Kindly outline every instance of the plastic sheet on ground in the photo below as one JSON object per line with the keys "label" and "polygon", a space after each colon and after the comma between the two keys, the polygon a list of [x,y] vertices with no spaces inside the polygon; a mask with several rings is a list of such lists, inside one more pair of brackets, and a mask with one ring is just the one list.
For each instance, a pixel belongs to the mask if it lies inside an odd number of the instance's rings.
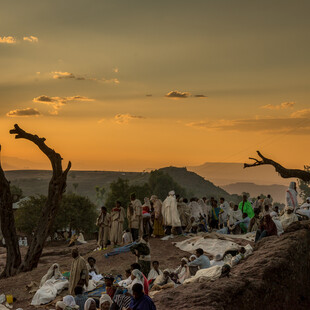
{"label": "plastic sheet on ground", "polygon": [[175,246],[184,251],[191,253],[193,253],[196,249],[201,248],[207,253],[213,256],[217,255],[218,254],[224,255],[225,252],[229,250],[236,250],[240,249],[240,247],[237,243],[227,240],[218,239],[215,235],[206,237],[200,236],[198,236],[184,240],[185,241],[177,242],[176,241]]}

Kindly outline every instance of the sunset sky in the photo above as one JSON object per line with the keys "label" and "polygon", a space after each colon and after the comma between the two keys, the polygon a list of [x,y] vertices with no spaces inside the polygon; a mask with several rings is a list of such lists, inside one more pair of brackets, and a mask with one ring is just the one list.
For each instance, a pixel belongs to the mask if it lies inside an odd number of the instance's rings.
{"label": "sunset sky", "polygon": [[97,0],[29,0],[25,1],[2,1],[0,13],[0,138],[3,161],[10,168],[49,168],[49,163],[36,147],[28,141],[15,140],[8,132],[16,122],[25,130],[46,137],[47,143],[62,155],[65,162],[71,159],[74,169],[119,170],[142,170],[170,165],[183,166],[199,165],[205,162],[244,162],[258,150],[288,166],[302,168],[304,164],[310,164],[310,34],[310,1],[262,0],[258,1],[204,0],[131,0],[115,1]]}

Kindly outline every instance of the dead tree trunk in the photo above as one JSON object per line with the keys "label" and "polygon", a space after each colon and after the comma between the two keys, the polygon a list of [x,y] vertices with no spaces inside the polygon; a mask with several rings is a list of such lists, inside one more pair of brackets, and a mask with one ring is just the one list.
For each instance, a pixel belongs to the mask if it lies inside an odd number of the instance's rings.
{"label": "dead tree trunk", "polygon": [[49,234],[51,229],[64,192],[65,192],[67,175],[71,167],[71,161],[64,172],[62,168],[62,160],[61,156],[45,144],[45,138],[40,138],[36,135],[30,134],[23,130],[16,124],[15,124],[13,129],[9,133],[14,134],[16,139],[25,139],[30,141],[37,145],[42,152],[48,157],[51,163],[53,172],[52,177],[49,183],[48,194],[46,203],[43,209],[38,223],[23,263],[20,266],[18,271],[27,271],[31,270],[37,266],[42,253],[45,241]]}
{"label": "dead tree trunk", "polygon": [[[5,268],[1,274],[0,278],[7,277],[11,276],[16,274],[21,263],[21,256],[16,232],[14,216],[13,211],[13,202],[11,193],[10,188],[10,183],[6,178],[0,162],[0,212],[1,226],[2,234],[5,240],[7,252],[6,260],[6,264]],[[1,145],[0,150],[1,152]]]}
{"label": "dead tree trunk", "polygon": [[257,152],[258,156],[262,159],[259,160],[254,158],[248,158],[255,161],[251,164],[244,163],[244,168],[253,167],[264,165],[272,165],[275,169],[281,176],[283,178],[297,178],[302,180],[306,182],[310,182],[310,172],[304,170],[296,169],[288,169],[283,167],[283,166],[276,162],[263,156],[258,150]]}

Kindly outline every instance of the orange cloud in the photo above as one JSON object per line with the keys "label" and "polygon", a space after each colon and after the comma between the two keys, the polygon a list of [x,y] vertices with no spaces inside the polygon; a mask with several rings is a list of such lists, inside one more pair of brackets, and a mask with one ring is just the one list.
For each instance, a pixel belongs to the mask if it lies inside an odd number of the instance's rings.
{"label": "orange cloud", "polygon": [[16,43],[16,39],[12,36],[2,36],[4,37],[0,37],[0,43],[9,44],[14,44]]}
{"label": "orange cloud", "polygon": [[278,105],[275,105],[269,104],[261,107],[261,108],[271,110],[279,110],[292,108],[294,107],[296,103],[294,102],[284,102]]}
{"label": "orange cloud", "polygon": [[[126,124],[133,120],[144,119],[146,118],[142,116],[139,116],[133,115],[126,113],[128,114],[118,114],[114,116],[111,120],[116,123],[119,124]],[[98,123],[102,123],[109,119],[104,118],[100,120],[99,119]]]}
{"label": "orange cloud", "polygon": [[31,36],[30,36],[23,37],[23,40],[26,41],[33,43],[37,43],[39,41],[38,38],[39,37]]}
{"label": "orange cloud", "polygon": [[27,108],[23,109],[18,109],[10,111],[6,114],[9,117],[24,117],[35,116],[39,116],[40,114],[40,113],[37,109],[33,108]]}
{"label": "orange cloud", "polygon": [[186,92],[175,91],[172,91],[168,92],[165,96],[165,97],[172,98],[177,98],[175,99],[182,98],[188,98],[190,95],[190,93]]}

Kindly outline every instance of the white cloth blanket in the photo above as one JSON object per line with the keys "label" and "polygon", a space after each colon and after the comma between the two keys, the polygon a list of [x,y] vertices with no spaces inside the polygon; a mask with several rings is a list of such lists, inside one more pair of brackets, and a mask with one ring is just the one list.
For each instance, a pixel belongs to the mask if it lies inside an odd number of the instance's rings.
{"label": "white cloth blanket", "polygon": [[213,256],[217,255],[218,254],[224,255],[224,253],[228,250],[237,250],[241,247],[238,244],[230,241],[217,239],[208,238],[200,237],[196,237],[188,239],[187,239],[183,241],[175,243],[175,246],[184,251],[191,253],[193,253],[196,249],[201,248],[207,253]]}
{"label": "white cloth blanket", "polygon": [[48,303],[54,300],[59,293],[63,290],[69,286],[69,281],[66,279],[55,279],[53,276],[52,278],[46,281],[42,286],[35,294],[30,305],[37,306]]}
{"label": "white cloth blanket", "polygon": [[222,268],[222,266],[218,266],[218,265],[206,269],[202,269],[198,270],[195,276],[185,280],[183,284],[186,284],[198,282],[200,283],[208,281],[213,281],[217,279],[221,276]]}

